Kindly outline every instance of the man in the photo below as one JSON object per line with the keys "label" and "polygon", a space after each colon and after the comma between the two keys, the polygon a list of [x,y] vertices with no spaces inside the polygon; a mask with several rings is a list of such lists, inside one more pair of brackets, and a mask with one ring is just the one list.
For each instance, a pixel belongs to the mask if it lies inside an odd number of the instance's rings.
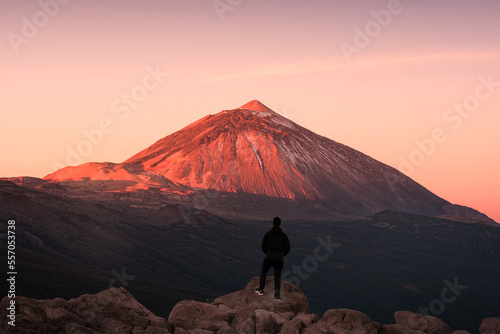
{"label": "man", "polygon": [[284,264],[284,257],[290,252],[290,245],[288,237],[282,230],[280,226],[281,224],[281,220],[278,216],[273,219],[273,228],[265,234],[261,246],[263,251],[266,255],[263,261],[260,277],[260,284],[259,288],[255,290],[257,294],[262,295],[265,287],[267,273],[272,266],[274,273],[275,297],[274,301],[280,301],[281,299],[280,293],[281,279],[281,275]]}

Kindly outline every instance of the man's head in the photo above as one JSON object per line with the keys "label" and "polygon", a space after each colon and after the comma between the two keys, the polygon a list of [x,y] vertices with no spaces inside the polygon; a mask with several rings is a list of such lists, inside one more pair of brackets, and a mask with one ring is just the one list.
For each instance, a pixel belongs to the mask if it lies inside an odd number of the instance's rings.
{"label": "man's head", "polygon": [[273,226],[279,227],[281,224],[281,219],[279,217],[275,217],[273,220]]}

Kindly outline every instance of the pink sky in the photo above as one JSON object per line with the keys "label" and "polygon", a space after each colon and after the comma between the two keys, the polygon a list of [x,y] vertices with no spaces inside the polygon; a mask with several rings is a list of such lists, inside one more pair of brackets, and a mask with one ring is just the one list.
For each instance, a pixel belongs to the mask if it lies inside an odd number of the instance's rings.
{"label": "pink sky", "polygon": [[[498,32],[499,1],[432,0],[370,1],[235,1],[77,1],[57,0],[23,1],[8,0],[0,2],[0,70],[2,118],[0,176],[43,176],[52,172],[55,165],[67,165],[68,150],[87,149],[79,161],[104,161],[121,162],[159,139],[208,114],[237,107],[255,98],[276,111],[311,130],[361,151],[404,172],[433,192],[451,202],[472,207],[500,222],[500,210],[496,193],[500,188],[500,130],[500,39]],[[91,133],[100,126],[107,131],[89,148],[80,145],[86,139],[84,132]],[[123,93],[137,96],[128,107],[121,99]],[[149,72],[158,72],[156,82]],[[359,30],[368,35],[360,38]]]}

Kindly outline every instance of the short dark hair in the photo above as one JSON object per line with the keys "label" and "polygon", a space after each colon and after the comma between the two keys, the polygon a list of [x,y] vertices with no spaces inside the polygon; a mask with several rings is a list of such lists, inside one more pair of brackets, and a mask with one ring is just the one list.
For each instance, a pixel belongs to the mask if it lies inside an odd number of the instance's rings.
{"label": "short dark hair", "polygon": [[273,226],[280,226],[281,224],[281,219],[279,217],[275,217],[273,220]]}

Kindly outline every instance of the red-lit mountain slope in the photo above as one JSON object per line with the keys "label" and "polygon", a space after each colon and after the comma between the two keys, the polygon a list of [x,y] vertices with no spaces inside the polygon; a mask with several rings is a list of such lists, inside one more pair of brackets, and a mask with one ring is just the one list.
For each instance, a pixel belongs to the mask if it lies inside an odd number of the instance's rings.
{"label": "red-lit mountain slope", "polygon": [[133,181],[132,186],[122,188],[128,190],[168,187],[172,185],[211,189],[239,194],[244,193],[280,198],[314,200],[342,211],[365,215],[387,209],[429,215],[456,214],[455,210],[450,209],[451,204],[440,198],[398,171],[360,152],[303,128],[254,100],[236,109],[222,111],[214,115],[209,115],[162,139],[120,164],[106,163],[90,163],[74,167],[66,167],[44,178],[52,182],[87,180],[111,180]]}

